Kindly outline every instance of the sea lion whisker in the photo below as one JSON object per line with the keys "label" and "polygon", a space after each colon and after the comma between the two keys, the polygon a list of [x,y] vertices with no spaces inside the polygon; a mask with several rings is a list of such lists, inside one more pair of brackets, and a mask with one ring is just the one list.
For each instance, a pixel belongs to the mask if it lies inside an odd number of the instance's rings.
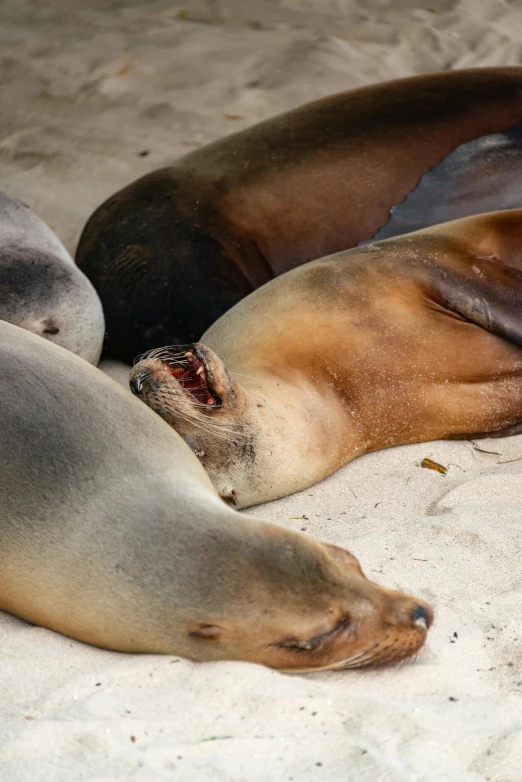
{"label": "sea lion whisker", "polygon": [[[366,658],[370,651],[379,646],[381,642],[377,642],[374,646],[359,653],[353,656],[333,665],[330,664],[322,667],[313,668],[313,670],[317,672],[331,670],[343,670],[350,667],[357,668],[359,658]],[[285,669],[291,673],[298,673],[304,669],[295,670],[289,669]]]}
{"label": "sea lion whisker", "polygon": [[162,389],[158,395],[161,397],[170,396],[176,396],[184,399],[190,402],[190,409],[176,407],[175,414],[188,422],[201,423],[208,431],[212,430],[219,433],[226,431],[238,439],[246,439],[246,435],[236,429],[232,429],[228,427],[227,422],[220,421],[219,419],[209,420],[207,416],[195,415],[201,411],[206,411],[219,409],[220,405],[210,406],[193,399],[189,393],[183,389],[178,391],[171,387]]}
{"label": "sea lion whisker", "polygon": [[339,666],[344,670],[355,668],[365,668],[374,665],[378,665],[378,661],[374,656],[370,655],[345,665]]}
{"label": "sea lion whisker", "polygon": [[348,663],[344,663],[339,667],[346,668],[363,667],[367,665],[371,664],[376,660],[377,655],[369,650],[366,650],[365,652],[354,658],[348,661]]}
{"label": "sea lion whisker", "polygon": [[343,664],[345,663],[349,663],[357,660],[358,659],[367,655],[375,649],[380,645],[381,641],[377,642],[372,646],[357,654],[343,662]]}
{"label": "sea lion whisker", "polygon": [[[409,656],[407,653],[396,663],[396,669],[401,669],[407,665],[416,663],[419,657],[419,653],[417,652]],[[405,649],[410,648],[408,647],[404,647]]]}
{"label": "sea lion whisker", "polygon": [[197,428],[207,432],[212,431],[214,435],[223,439],[228,440],[233,438],[225,436],[228,434],[239,440],[244,438],[243,434],[230,429],[225,429],[223,425],[210,423],[208,419],[192,416],[177,407],[176,413],[180,418],[193,425]]}
{"label": "sea lion whisker", "polygon": [[[194,420],[205,424],[210,429],[214,429],[222,431],[226,431],[235,432],[236,430],[230,429],[226,429],[226,423],[218,420],[211,421],[207,416],[201,415],[202,411],[208,411],[209,406],[202,403],[192,402],[189,408],[176,407],[175,412],[179,416],[183,417],[187,420]],[[188,398],[185,392],[178,392],[170,389],[164,390],[159,394],[160,397],[171,396],[176,396],[186,401]],[[215,407],[210,409],[216,409]]]}
{"label": "sea lion whisker", "polygon": [[[135,357],[133,361],[133,365],[145,360],[162,357],[165,356],[173,359],[179,357],[181,361],[185,355],[186,349],[190,346],[186,345],[174,345],[172,346],[162,346],[145,352]],[[176,348],[180,348],[180,350],[176,350]]]}
{"label": "sea lion whisker", "polygon": [[383,663],[389,655],[390,652],[397,647],[400,640],[396,637],[388,644],[389,635],[387,635],[384,640],[379,641],[375,646],[362,652],[358,657],[352,658],[341,666],[344,668],[357,667],[366,667],[370,665],[378,665]]}
{"label": "sea lion whisker", "polygon": [[398,663],[402,657],[402,656],[397,660],[397,652],[402,650],[404,647],[399,638],[395,638],[390,644],[381,648],[377,654],[372,656],[364,662],[364,666],[378,666],[386,664]]}
{"label": "sea lion whisker", "polygon": [[[246,440],[247,438],[243,433],[233,429],[227,428],[222,424],[213,424],[206,419],[197,419],[197,422],[202,424],[202,428],[207,431],[213,430],[219,437],[222,433],[231,435],[231,437],[223,439],[229,439],[229,441],[232,437],[238,440]],[[194,419],[192,419],[195,423]]]}
{"label": "sea lion whisker", "polygon": [[310,669],[283,669],[289,673],[299,673],[308,670],[313,670],[314,672],[329,671],[336,671],[353,669],[371,664],[373,658],[370,653],[375,648],[381,645],[381,640],[371,647],[353,656],[340,661],[336,663],[318,667],[314,667]]}

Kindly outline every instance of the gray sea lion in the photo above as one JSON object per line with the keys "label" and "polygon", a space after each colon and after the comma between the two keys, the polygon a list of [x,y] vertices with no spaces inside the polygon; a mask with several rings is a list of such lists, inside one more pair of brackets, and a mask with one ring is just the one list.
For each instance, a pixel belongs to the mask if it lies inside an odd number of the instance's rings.
{"label": "gray sea lion", "polygon": [[522,210],[512,210],[463,219],[327,257],[293,270],[260,288],[219,319],[187,353],[177,356],[168,350],[151,352],[135,365],[131,374],[131,388],[181,434],[201,460],[221,495],[240,507],[262,502],[308,487],[361,454],[388,446],[447,438],[501,435],[522,432]]}
{"label": "gray sea lion", "polygon": [[100,359],[104,336],[104,320],[101,303],[91,283],[79,269],[51,229],[37,217],[27,205],[0,192],[0,318],[60,345],[94,364]]}
{"label": "gray sea lion", "polygon": [[141,178],[110,197],[89,219],[78,246],[76,261],[94,284],[102,300],[107,322],[106,355],[128,363],[145,351],[164,344],[186,344],[199,339],[207,327],[243,297],[281,273],[309,261],[376,238],[385,238],[476,213],[522,206],[522,68],[506,67],[443,72],[374,85],[323,98],[220,140],[179,159],[171,166]]}
{"label": "gray sea lion", "polygon": [[432,620],[431,607],[416,598],[382,588],[364,577],[355,558],[341,548],[325,545],[305,535],[237,513],[221,501],[195,455],[157,415],[85,361],[10,324],[0,323],[0,355],[3,369],[0,378],[0,607],[29,621],[104,648],[121,651],[178,654],[194,660],[238,659],[290,670],[356,667],[394,662],[409,656],[421,648]]}

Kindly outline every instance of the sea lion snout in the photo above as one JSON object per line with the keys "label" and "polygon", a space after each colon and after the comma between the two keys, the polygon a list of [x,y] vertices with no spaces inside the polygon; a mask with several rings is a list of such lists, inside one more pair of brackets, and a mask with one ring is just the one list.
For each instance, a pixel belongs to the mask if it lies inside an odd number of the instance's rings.
{"label": "sea lion snout", "polygon": [[144,371],[134,375],[129,379],[129,384],[132,391],[135,395],[139,396],[142,390],[144,382],[149,378],[151,373],[149,369],[144,370]]}
{"label": "sea lion snout", "polygon": [[426,631],[432,626],[434,618],[434,612],[430,605],[412,596],[398,592],[391,592],[389,598],[384,605],[383,619],[386,623],[397,627],[416,628]]}
{"label": "sea lion snout", "polygon": [[[170,347],[159,348],[138,357],[129,377],[131,391],[158,414],[179,433],[204,466],[223,500],[234,507],[243,506],[244,481],[238,483],[235,477],[235,470],[242,474],[245,466],[252,468],[256,461],[255,444],[256,434],[255,421],[247,408],[244,391],[214,352],[201,343],[195,343],[182,353]],[[228,471],[225,483],[219,480],[220,470]],[[253,479],[250,471],[247,484]]]}
{"label": "sea lion snout", "polygon": [[153,378],[163,384],[169,383],[177,389],[178,397],[182,396],[197,406],[211,408],[218,408],[222,406],[224,398],[227,397],[233,382],[218,358],[204,346],[196,344],[184,352],[178,352],[169,347],[155,349],[137,358],[129,377],[129,383],[133,392],[138,395],[149,392],[157,387],[156,383],[144,390],[145,381]]}
{"label": "sea lion snout", "polygon": [[294,672],[309,670],[361,668],[377,667],[397,663],[418,653],[424,644],[433,621],[433,611],[429,605],[410,595],[384,590],[372,582],[367,582],[368,595],[364,598],[348,589],[346,604],[337,606],[329,620],[330,628],[323,627],[325,619],[317,625],[317,630],[309,637],[294,637],[290,634],[273,645],[271,650],[277,657],[267,663]]}
{"label": "sea lion snout", "polygon": [[[277,668],[295,672],[311,670],[375,667],[396,663],[417,654],[425,642],[434,617],[433,609],[424,601],[412,595],[388,589],[372,581],[365,576],[357,559],[350,552],[335,546],[303,541],[303,547],[297,560],[301,569],[307,555],[314,552],[321,564],[318,569],[308,561],[305,595],[297,600],[291,598],[287,585],[284,599],[279,597],[280,609],[284,611],[278,628],[271,631],[272,639],[264,646],[265,654],[260,661]],[[261,633],[263,629],[260,621],[255,632]]]}
{"label": "sea lion snout", "polygon": [[[376,667],[397,663],[418,653],[424,644],[433,621],[434,613],[430,606],[417,598],[406,594],[384,590],[385,595],[380,608],[372,601],[369,615],[363,616],[367,612],[363,608],[363,615],[357,619],[355,612],[354,619],[356,632],[353,640],[348,639],[347,650],[353,649],[353,653],[341,663],[330,667],[348,668]],[[370,581],[372,587],[377,586]]]}

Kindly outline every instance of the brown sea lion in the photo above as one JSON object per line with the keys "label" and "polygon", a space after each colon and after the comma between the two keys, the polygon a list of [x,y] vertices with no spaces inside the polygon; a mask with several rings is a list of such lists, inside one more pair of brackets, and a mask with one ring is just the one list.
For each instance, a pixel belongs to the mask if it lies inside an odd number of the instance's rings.
{"label": "brown sea lion", "polygon": [[29,621],[104,648],[121,651],[178,654],[194,660],[238,659],[291,670],[365,666],[393,662],[415,653],[422,645],[433,617],[429,605],[415,598],[382,588],[364,577],[355,558],[343,549],[319,543],[308,536],[238,514],[221,501],[200,464],[181,439],[158,416],[82,359],[8,323],[0,323],[0,434],[0,607]]}
{"label": "brown sea lion", "polygon": [[104,336],[104,321],[101,303],[91,283],[78,268],[55,234],[27,205],[0,192],[0,319],[16,325],[70,350],[93,364],[97,363],[101,354]]}
{"label": "brown sea lion", "polygon": [[241,507],[280,497],[312,485],[359,455],[389,446],[446,438],[517,433],[522,430],[522,209],[468,218],[341,253],[304,265],[268,283],[227,312],[183,357],[156,350],[135,365],[131,374],[131,388],[182,435],[206,468],[221,496]]}
{"label": "brown sea lion", "polygon": [[75,258],[101,295],[107,322],[106,355],[130,363],[140,353],[163,344],[186,344],[198,339],[215,320],[247,294],[278,275],[304,263],[375,238],[385,238],[457,218],[491,210],[522,207],[522,68],[508,67],[445,72],[374,85],[327,97],[229,136],[179,159],[174,165],[145,176],[112,196],[88,219]]}

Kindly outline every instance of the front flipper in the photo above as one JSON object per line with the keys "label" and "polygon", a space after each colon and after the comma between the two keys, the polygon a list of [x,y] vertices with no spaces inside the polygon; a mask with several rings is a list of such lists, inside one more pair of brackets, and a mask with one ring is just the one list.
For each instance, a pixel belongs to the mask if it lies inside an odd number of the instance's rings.
{"label": "front flipper", "polygon": [[397,236],[449,221],[493,210],[502,210],[522,207],[522,123],[508,130],[483,136],[461,145],[424,175],[415,189],[408,194],[402,203],[392,208],[389,221],[373,236],[372,242]]}
{"label": "front flipper", "polygon": [[522,209],[487,214],[456,221],[385,242],[381,245],[382,249],[399,245],[408,251],[415,276],[422,285],[427,297],[448,310],[496,335],[522,346]]}

